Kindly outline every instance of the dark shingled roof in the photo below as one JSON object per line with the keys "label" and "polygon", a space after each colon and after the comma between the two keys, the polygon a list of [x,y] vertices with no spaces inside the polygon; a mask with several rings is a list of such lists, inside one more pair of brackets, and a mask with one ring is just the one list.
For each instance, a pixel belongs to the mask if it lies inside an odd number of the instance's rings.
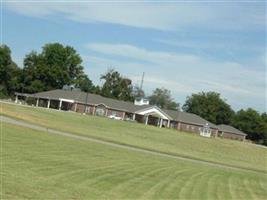
{"label": "dark shingled roof", "polygon": [[[147,108],[154,107],[151,105],[145,105],[141,106],[135,105],[131,102],[127,102],[113,99],[100,96],[101,95],[92,94],[88,93],[87,104],[97,105],[102,104],[106,105],[107,107],[124,111],[131,112],[133,113],[144,109]],[[35,97],[44,98],[57,99],[61,98],[73,100],[76,102],[85,103],[87,93],[75,90],[61,90],[57,90],[47,91],[34,94]],[[173,120],[188,123],[202,126],[206,124],[207,123],[213,128],[218,128],[213,124],[197,115],[190,113],[183,112],[179,111],[175,111],[171,110],[161,109],[164,113],[170,116]]]}
{"label": "dark shingled roof", "polygon": [[[100,96],[101,95],[92,94],[79,91],[73,90],[61,90],[57,89],[59,90],[55,90],[37,93],[34,95],[37,97],[54,99],[58,99],[61,98],[74,100],[76,102],[85,103],[87,98],[87,104],[96,105],[103,104],[108,107],[110,108],[131,112],[135,112],[142,109],[149,107],[151,107],[151,105],[145,105],[141,106],[135,105],[131,102],[127,102],[113,99]],[[87,95],[88,94],[88,97],[86,97]]]}
{"label": "dark shingled roof", "polygon": [[245,136],[248,135],[239,130],[229,125],[220,124],[222,125],[218,125],[219,131],[225,132],[232,133],[240,135],[243,135]]}
{"label": "dark shingled roof", "polygon": [[164,109],[163,111],[167,113],[170,116],[176,121],[185,122],[185,123],[189,123],[202,126],[208,123],[211,128],[218,128],[217,126],[210,122],[195,114],[191,113],[183,112],[179,111],[167,110]]}

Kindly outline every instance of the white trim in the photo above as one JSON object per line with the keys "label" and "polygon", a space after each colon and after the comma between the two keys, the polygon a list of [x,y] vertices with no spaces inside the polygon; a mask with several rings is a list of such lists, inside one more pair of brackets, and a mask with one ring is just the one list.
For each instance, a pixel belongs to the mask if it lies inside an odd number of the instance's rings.
{"label": "white trim", "polygon": [[69,102],[70,103],[74,103],[74,100],[69,99],[59,98],[59,101]]}
{"label": "white trim", "polygon": [[158,108],[156,107],[152,107],[139,111],[135,112],[136,114],[143,115],[150,115],[157,114],[160,118],[167,119],[167,120],[172,119],[167,115],[165,114],[167,113],[165,113]]}

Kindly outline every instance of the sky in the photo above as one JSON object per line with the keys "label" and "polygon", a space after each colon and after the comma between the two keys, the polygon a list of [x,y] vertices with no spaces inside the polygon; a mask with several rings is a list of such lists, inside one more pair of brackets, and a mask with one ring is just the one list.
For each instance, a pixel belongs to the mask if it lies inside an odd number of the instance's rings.
{"label": "sky", "polygon": [[134,85],[140,85],[142,73],[145,73],[143,89],[149,96],[155,88],[166,88],[170,90],[173,98],[183,106],[187,96],[193,93],[213,91],[220,93],[222,98],[235,110],[244,109],[251,107],[260,112],[266,112],[267,107],[266,102],[267,95],[266,86],[266,64],[267,60],[266,45],[266,1],[151,1],[49,1],[7,1],[3,0],[1,16],[2,25],[1,30],[2,43],[6,44],[12,49],[12,59],[22,68],[24,56],[33,50],[40,52],[43,44],[57,42],[74,47],[81,56],[86,73],[94,83],[100,85],[104,83],[98,78],[110,68],[117,70],[124,76],[132,79]]}

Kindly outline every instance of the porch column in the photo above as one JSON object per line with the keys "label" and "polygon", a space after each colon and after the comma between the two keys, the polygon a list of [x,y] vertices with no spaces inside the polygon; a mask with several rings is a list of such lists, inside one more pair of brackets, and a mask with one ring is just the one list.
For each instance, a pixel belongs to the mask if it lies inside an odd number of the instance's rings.
{"label": "porch column", "polygon": [[215,136],[216,137],[218,137],[218,129],[216,129]]}
{"label": "porch column", "polygon": [[18,95],[16,95],[15,99],[15,103],[18,103]]}
{"label": "porch column", "polygon": [[224,132],[222,132],[221,135],[222,138],[224,136]]}
{"label": "porch column", "polygon": [[77,112],[77,103],[75,103],[74,107],[74,111]]}
{"label": "porch column", "polygon": [[145,114],[146,117],[145,122],[146,126],[148,123],[148,117],[150,116],[146,115]]}
{"label": "porch column", "polygon": [[106,108],[105,116],[109,115],[108,114],[108,109]]}
{"label": "porch column", "polygon": [[60,100],[59,103],[59,110],[61,110],[62,102],[62,100]]}
{"label": "porch column", "polygon": [[122,118],[124,121],[125,117],[125,112],[123,112],[123,116]]}
{"label": "porch column", "polygon": [[179,121],[178,124],[177,129],[180,130],[181,123]]}
{"label": "porch column", "polygon": [[168,120],[167,127],[170,128],[170,120]]}
{"label": "porch column", "polygon": [[48,99],[47,109],[48,108],[49,110],[50,106],[50,99]]}
{"label": "porch column", "polygon": [[158,118],[157,123],[157,127],[160,127],[160,120],[162,119]]}
{"label": "porch column", "polygon": [[162,128],[163,120],[164,119],[160,118],[160,128]]}
{"label": "porch column", "polygon": [[37,98],[36,105],[37,108],[39,105],[39,98]]}
{"label": "porch column", "polygon": [[135,114],[134,112],[132,120],[135,120],[136,115]]}
{"label": "porch column", "polygon": [[96,107],[94,105],[93,108],[92,114],[95,115],[95,113]]}

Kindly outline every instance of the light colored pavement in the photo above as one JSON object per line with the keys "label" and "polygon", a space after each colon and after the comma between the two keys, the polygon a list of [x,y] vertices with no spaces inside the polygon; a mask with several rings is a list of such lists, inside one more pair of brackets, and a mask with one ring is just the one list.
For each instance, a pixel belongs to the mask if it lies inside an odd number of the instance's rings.
{"label": "light colored pavement", "polygon": [[41,126],[32,124],[22,121],[0,115],[0,123],[4,122],[24,127],[48,133],[67,137],[79,140],[82,140],[92,142],[109,146],[122,149],[138,152],[142,153],[151,154],[151,155],[165,157],[174,159],[179,160],[188,161],[194,163],[215,167],[233,170],[244,171],[258,173],[262,174],[266,174],[266,173],[258,171],[252,169],[248,169],[221,164],[205,161],[189,158],[184,157],[176,155],[172,155],[151,150],[143,149],[142,148],[129,146],[106,141],[85,136],[80,136],[72,133],[60,131],[53,129],[48,128]]}

